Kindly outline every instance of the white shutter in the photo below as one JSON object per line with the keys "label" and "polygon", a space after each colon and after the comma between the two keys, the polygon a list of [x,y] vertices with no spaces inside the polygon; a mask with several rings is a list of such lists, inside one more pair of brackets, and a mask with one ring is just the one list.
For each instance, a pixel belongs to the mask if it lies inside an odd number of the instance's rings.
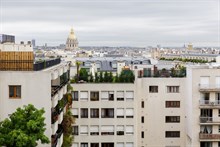
{"label": "white shutter", "polygon": [[220,88],[220,77],[216,77],[216,87],[219,88]]}
{"label": "white shutter", "polygon": [[108,92],[106,91],[104,92],[103,90],[101,93],[101,98],[108,99]]}
{"label": "white shutter", "polygon": [[127,91],[126,94],[126,98],[133,99],[134,97],[134,92],[132,91]]}
{"label": "white shutter", "polygon": [[117,91],[117,98],[124,98],[124,91]]}
{"label": "white shutter", "polygon": [[209,77],[200,77],[200,80],[201,88],[208,88],[209,86]]}
{"label": "white shutter", "polygon": [[80,98],[83,99],[88,99],[88,92],[86,91],[82,92],[80,92]]}
{"label": "white shutter", "polygon": [[114,132],[114,126],[109,126],[105,125],[107,126],[101,126],[101,131],[104,132]]}
{"label": "white shutter", "polygon": [[126,133],[129,134],[133,134],[134,132],[134,126],[130,125],[128,126],[126,126]]}
{"label": "white shutter", "polygon": [[99,132],[99,126],[90,126],[90,132]]}
{"label": "white shutter", "polygon": [[79,144],[77,143],[73,143],[73,147],[79,147]]}
{"label": "white shutter", "polygon": [[134,116],[134,109],[132,108],[127,108],[126,111],[126,116]]}
{"label": "white shutter", "polygon": [[80,126],[80,133],[87,134],[88,132],[88,126]]}
{"label": "white shutter", "polygon": [[72,114],[75,115],[79,115],[79,109],[77,108],[73,108],[72,110]]}
{"label": "white shutter", "polygon": [[124,126],[123,125],[119,125],[118,127],[117,125],[117,131],[124,131]]}
{"label": "white shutter", "polygon": [[124,147],[124,143],[117,143],[117,146],[115,147]]}
{"label": "white shutter", "polygon": [[126,147],[134,147],[133,143],[126,143]]}
{"label": "white shutter", "polygon": [[117,108],[116,115],[119,116],[124,116],[124,109],[122,108]]}

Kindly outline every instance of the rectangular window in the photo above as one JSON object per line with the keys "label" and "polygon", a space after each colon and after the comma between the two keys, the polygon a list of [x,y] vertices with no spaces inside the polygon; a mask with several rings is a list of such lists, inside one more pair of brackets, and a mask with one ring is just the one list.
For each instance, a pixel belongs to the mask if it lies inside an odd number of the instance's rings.
{"label": "rectangular window", "polygon": [[80,93],[80,97],[81,101],[88,101],[88,92],[86,91],[81,91]]}
{"label": "rectangular window", "polygon": [[88,135],[88,126],[80,126],[80,134],[83,135]]}
{"label": "rectangular window", "polygon": [[79,147],[88,147],[88,143],[81,143],[81,146]]}
{"label": "rectangular window", "polygon": [[141,123],[144,123],[144,116],[142,116],[141,119]]}
{"label": "rectangular window", "polygon": [[99,147],[99,143],[91,143],[90,147]]}
{"label": "rectangular window", "polygon": [[97,91],[93,92],[95,91],[91,91],[90,94],[90,100],[93,101],[99,101],[99,92]]}
{"label": "rectangular window", "polygon": [[167,86],[167,93],[179,93],[179,86]]}
{"label": "rectangular window", "polygon": [[180,131],[166,131],[165,133],[165,137],[168,138],[179,138],[180,136]]}
{"label": "rectangular window", "polygon": [[17,99],[16,98],[20,99],[21,97],[21,85],[9,85],[9,98],[15,99],[13,98]]}
{"label": "rectangular window", "polygon": [[73,135],[78,135],[78,126],[73,126]]}
{"label": "rectangular window", "polygon": [[114,126],[108,125],[104,125],[106,126],[101,126],[101,135],[114,135]]}
{"label": "rectangular window", "polygon": [[180,101],[166,101],[166,106],[164,107],[169,108],[180,108]]}
{"label": "rectangular window", "polygon": [[78,91],[72,91],[72,95],[73,101],[78,101]]}
{"label": "rectangular window", "polygon": [[99,118],[99,109],[97,108],[91,108],[90,111],[90,117],[93,118]]}
{"label": "rectangular window", "polygon": [[117,91],[117,101],[124,101],[124,91]]}
{"label": "rectangular window", "polygon": [[141,138],[144,138],[144,131],[142,131],[141,134]]}
{"label": "rectangular window", "polygon": [[126,101],[133,101],[134,99],[134,92],[132,91],[126,91]]}
{"label": "rectangular window", "polygon": [[180,116],[166,116],[166,120],[165,118],[166,123],[180,123]]}
{"label": "rectangular window", "polygon": [[96,126],[95,124],[94,126],[90,126],[90,135],[99,135],[99,126],[98,125]]}
{"label": "rectangular window", "polygon": [[104,118],[114,118],[114,109],[112,108],[102,108],[101,111],[101,117]]}
{"label": "rectangular window", "polygon": [[77,108],[73,108],[72,111],[73,116],[76,118],[78,118],[79,113],[79,109]]}
{"label": "rectangular window", "polygon": [[149,86],[149,93],[158,93],[158,86]]}
{"label": "rectangular window", "polygon": [[114,91],[102,91],[101,94],[101,100],[104,101],[114,101]]}
{"label": "rectangular window", "polygon": [[124,147],[124,143],[122,142],[117,142],[117,143],[116,147]]}
{"label": "rectangular window", "polygon": [[86,108],[81,108],[81,118],[88,118],[88,109]]}
{"label": "rectangular window", "polygon": [[133,118],[134,114],[134,109],[132,108],[127,108],[126,111],[126,118]]}
{"label": "rectangular window", "polygon": [[141,104],[141,108],[144,108],[144,101],[142,101]]}
{"label": "rectangular window", "polygon": [[117,125],[117,135],[124,135],[124,126],[123,125],[119,125],[118,127]]}
{"label": "rectangular window", "polygon": [[124,118],[124,109],[122,108],[117,108],[117,111],[116,112],[117,118]]}
{"label": "rectangular window", "polygon": [[130,125],[126,126],[126,134],[129,135],[135,134],[134,133],[134,126]]}

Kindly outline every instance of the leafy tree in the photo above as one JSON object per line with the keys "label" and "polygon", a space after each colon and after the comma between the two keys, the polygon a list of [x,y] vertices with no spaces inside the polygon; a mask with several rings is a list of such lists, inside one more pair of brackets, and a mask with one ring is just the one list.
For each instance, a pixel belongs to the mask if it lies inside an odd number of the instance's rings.
{"label": "leafy tree", "polygon": [[115,80],[115,83],[117,83],[119,82],[119,77],[117,72],[116,74],[114,82]]}
{"label": "leafy tree", "polygon": [[78,82],[79,78],[79,70],[80,66],[82,63],[78,61],[76,62],[77,70],[77,77],[76,79]]}
{"label": "leafy tree", "polygon": [[95,74],[95,82],[98,83],[99,81],[99,77],[97,71]]}
{"label": "leafy tree", "polygon": [[108,80],[109,76],[108,78],[108,72],[106,70],[104,74],[104,79],[103,80],[104,82],[108,82],[109,78]]}
{"label": "leafy tree", "polygon": [[104,79],[103,78],[103,72],[101,71],[99,75],[99,82],[102,83]]}
{"label": "leafy tree", "polygon": [[113,82],[113,73],[111,71],[109,75],[109,80],[107,81],[112,82]]}
{"label": "leafy tree", "polygon": [[42,144],[48,143],[50,142],[48,138],[44,135],[46,128],[45,129],[46,124],[44,122],[45,118],[43,116],[44,112],[45,113],[44,109],[40,109],[40,110],[36,109],[33,105],[29,104],[28,106],[24,106],[23,108],[17,108],[15,112],[8,118],[10,119],[7,118],[1,122],[0,123],[0,146],[15,147],[34,147],[38,145],[36,141],[41,141]]}
{"label": "leafy tree", "polygon": [[79,80],[87,81],[88,83],[88,72],[85,70],[87,69],[81,68],[79,74]]}
{"label": "leafy tree", "polygon": [[91,72],[89,76],[90,76],[89,82],[93,82],[94,80],[94,78]]}

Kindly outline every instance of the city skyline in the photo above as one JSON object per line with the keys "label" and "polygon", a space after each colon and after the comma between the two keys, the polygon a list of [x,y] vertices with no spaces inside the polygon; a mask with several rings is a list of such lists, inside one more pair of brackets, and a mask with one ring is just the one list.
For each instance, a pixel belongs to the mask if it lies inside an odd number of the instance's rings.
{"label": "city skyline", "polygon": [[144,0],[134,1],[133,0],[127,1],[121,0],[116,2],[115,0],[95,1],[83,1],[79,2],[75,1],[62,1],[58,0],[54,1],[49,0],[43,1],[31,1],[21,0],[17,1],[11,0],[0,0],[0,32],[2,33],[16,35],[16,41],[36,39],[36,45],[42,45],[46,43],[49,45],[54,45],[65,44],[70,29],[72,26],[79,41],[79,46],[138,46],[142,47],[151,45],[155,46],[160,43],[163,46],[183,46],[183,44],[191,42],[196,46],[220,46],[219,35],[219,18],[219,6],[220,4],[218,0],[213,0],[207,1],[201,0],[191,1],[193,0],[181,1],[166,0],[164,1],[159,0],[155,1]]}

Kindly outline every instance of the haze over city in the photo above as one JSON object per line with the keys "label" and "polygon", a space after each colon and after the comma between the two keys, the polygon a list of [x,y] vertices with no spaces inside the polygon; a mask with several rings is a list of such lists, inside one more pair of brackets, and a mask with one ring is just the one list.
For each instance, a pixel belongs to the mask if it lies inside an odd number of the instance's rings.
{"label": "haze over city", "polygon": [[182,46],[186,43],[192,42],[196,46],[220,46],[219,34],[219,22],[220,18],[219,13],[219,0],[211,0],[207,1],[203,0],[186,0],[188,1],[160,0],[155,1],[147,0],[141,0],[137,1],[131,0],[127,1],[123,0],[118,1],[114,0],[79,1],[57,0],[53,1],[49,0],[44,1],[22,0],[0,0],[0,32],[3,33],[16,35],[16,41],[35,39],[38,45],[42,45],[46,43],[49,45],[54,45],[65,44],[67,35],[71,27],[73,27],[81,46],[144,46],[161,44],[163,46]]}

